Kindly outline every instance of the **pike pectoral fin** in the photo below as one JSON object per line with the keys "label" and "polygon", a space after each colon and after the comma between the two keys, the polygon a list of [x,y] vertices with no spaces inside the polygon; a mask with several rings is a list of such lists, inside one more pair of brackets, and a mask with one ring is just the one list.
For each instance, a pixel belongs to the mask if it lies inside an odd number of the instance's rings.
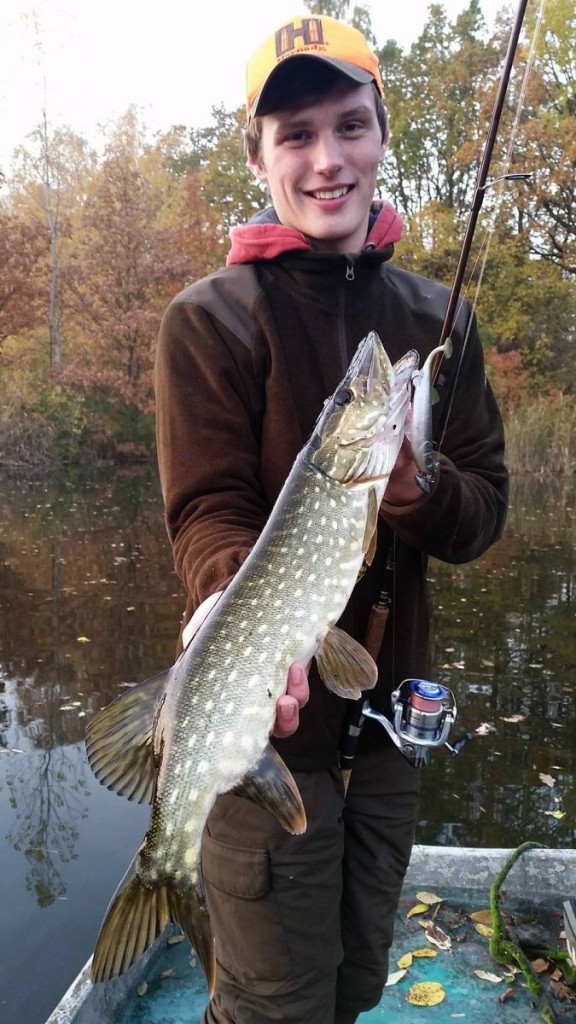
{"label": "pike pectoral fin", "polygon": [[376,551],[377,541],[377,531],[379,507],[378,502],[377,493],[374,488],[370,488],[368,495],[368,511],[363,544],[364,560],[367,565],[371,565]]}
{"label": "pike pectoral fin", "polygon": [[155,782],[155,771],[153,759],[152,734],[157,701],[165,686],[168,672],[162,672],[124,693],[101,711],[89,724],[87,730],[86,748],[89,763],[95,775],[104,786],[140,803],[152,801]]}
{"label": "pike pectoral fin", "polygon": [[242,778],[232,791],[251,800],[274,815],[282,826],[289,833],[299,835],[306,831],[306,814],[298,788],[292,775],[279,754],[271,744],[267,744],[261,756]]}
{"label": "pike pectoral fin", "polygon": [[351,699],[359,699],[363,690],[370,689],[376,684],[378,672],[377,667],[371,656],[361,644],[336,626],[325,635],[316,654],[317,667],[321,678],[329,690],[339,696]]}

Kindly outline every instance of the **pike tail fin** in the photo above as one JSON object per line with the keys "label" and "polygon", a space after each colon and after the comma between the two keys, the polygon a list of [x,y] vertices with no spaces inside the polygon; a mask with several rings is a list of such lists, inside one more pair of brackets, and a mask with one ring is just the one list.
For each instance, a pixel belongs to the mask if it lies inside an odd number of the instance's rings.
{"label": "pike tail fin", "polygon": [[103,982],[122,974],[131,967],[162,932],[170,921],[179,924],[191,942],[203,966],[211,993],[214,987],[215,971],[214,946],[208,915],[199,888],[178,892],[166,884],[146,886],[135,872],[134,860],[110,904],[99,933],[92,962],[91,974],[93,982]]}

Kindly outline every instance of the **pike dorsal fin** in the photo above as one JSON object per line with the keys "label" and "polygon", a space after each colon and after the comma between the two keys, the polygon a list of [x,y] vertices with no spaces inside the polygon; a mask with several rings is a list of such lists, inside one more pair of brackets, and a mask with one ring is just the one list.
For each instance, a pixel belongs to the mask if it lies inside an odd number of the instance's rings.
{"label": "pike dorsal fin", "polygon": [[121,695],[96,715],[87,728],[86,749],[89,763],[95,775],[104,786],[139,803],[152,802],[156,778],[153,755],[152,735],[157,702],[164,689],[168,674],[167,670],[152,677]]}
{"label": "pike dorsal fin", "polygon": [[317,667],[323,682],[330,691],[341,697],[358,700],[364,690],[373,688],[376,683],[378,674],[377,666],[371,656],[361,644],[341,629],[336,627],[328,631],[323,639],[316,654]]}
{"label": "pike dorsal fin", "polygon": [[285,830],[292,834],[299,835],[306,831],[306,814],[296,782],[278,752],[268,743],[260,757],[232,790],[238,795],[246,797],[274,815]]}

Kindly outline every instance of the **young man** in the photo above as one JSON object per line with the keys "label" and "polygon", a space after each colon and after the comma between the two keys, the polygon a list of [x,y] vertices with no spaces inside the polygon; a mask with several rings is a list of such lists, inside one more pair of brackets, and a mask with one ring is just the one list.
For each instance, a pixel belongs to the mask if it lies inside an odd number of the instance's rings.
{"label": "young man", "polygon": [[[423,361],[438,341],[449,294],[445,288],[389,265],[402,223],[390,204],[372,202],[378,169],[389,134],[377,61],[359,32],[328,17],[297,17],[264,42],[248,64],[246,146],[250,167],[267,186],[272,206],[233,233],[226,268],[189,287],[170,304],[161,327],[157,363],[158,454],[167,521],[176,567],[189,595],[186,617],[195,628],[216,594],[227,586],[256,540],[294,460],[364,335],[376,329],[393,361],[415,347]],[[395,910],[413,842],[419,776],[375,723],[365,725],[345,801],[338,755],[348,702],[328,693],[311,665],[308,683],[302,669],[291,669],[287,695],[279,700],[274,742],[293,773],[306,806],[309,827],[302,837],[289,836],[263,809],[232,793],[219,796],[205,829],[202,864],[217,959],[217,988],[204,1016],[205,1024],[281,1021],[287,1024],[349,1024],[379,1000],[386,977]],[[480,343],[467,309],[462,309],[453,336],[455,354],[443,364],[435,420],[440,447],[439,466],[427,494],[417,486],[410,442],[405,440],[382,503],[376,556],[358,583],[340,624],[361,642],[384,585],[392,595],[392,610],[378,657],[379,680],[370,703],[388,714],[390,691],[406,677],[427,677],[428,605],[425,576],[427,554],[455,563],[477,558],[500,536],[505,517],[507,490],[501,419],[484,373]]]}

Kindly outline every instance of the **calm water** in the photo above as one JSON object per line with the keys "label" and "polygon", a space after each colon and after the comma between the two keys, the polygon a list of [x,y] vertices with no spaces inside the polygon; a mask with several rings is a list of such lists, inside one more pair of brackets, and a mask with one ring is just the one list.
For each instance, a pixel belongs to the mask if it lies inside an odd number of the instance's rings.
{"label": "calm water", "polygon": [[[41,1024],[91,952],[103,912],[144,831],[149,812],[106,791],[94,782],[82,746],[86,720],[130,683],[171,664],[183,602],[181,585],[173,573],[155,476],[115,473],[102,480],[0,481],[0,1019],[3,1024]],[[576,816],[576,632],[574,625],[576,510],[571,491],[534,484],[515,485],[506,537],[480,561],[467,566],[431,565],[429,575],[435,607],[434,650],[436,677],[454,691],[460,712],[453,736],[485,726],[457,761],[439,751],[424,771],[419,841],[437,844],[514,846],[530,838],[554,846],[573,846]]]}

